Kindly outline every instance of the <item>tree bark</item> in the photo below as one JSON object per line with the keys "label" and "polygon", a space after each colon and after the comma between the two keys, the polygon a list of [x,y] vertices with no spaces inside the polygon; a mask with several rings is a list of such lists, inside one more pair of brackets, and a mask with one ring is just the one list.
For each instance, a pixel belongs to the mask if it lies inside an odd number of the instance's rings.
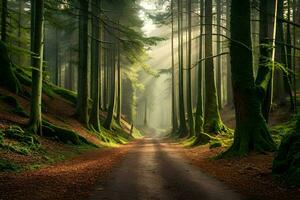
{"label": "tree bark", "polygon": [[193,113],[192,100],[192,96],[191,92],[192,86],[191,80],[192,76],[191,72],[192,68],[192,4],[191,0],[187,0],[187,5],[188,25],[188,39],[187,44],[188,42],[188,46],[187,57],[188,55],[187,62],[187,69],[188,67],[187,74],[187,80],[186,84],[187,96],[187,111],[188,115],[189,133],[189,137],[194,136],[195,136],[195,126]]}
{"label": "tree bark", "polygon": [[171,27],[172,25],[171,30],[171,52],[172,76],[172,123],[173,133],[175,133],[177,131],[178,127],[177,108],[176,99],[176,94],[175,77],[176,73],[174,57],[174,0],[171,0]]}
{"label": "tree bark", "polygon": [[187,130],[186,122],[185,117],[184,98],[183,83],[184,82],[183,77],[183,34],[182,29],[183,21],[183,17],[182,0],[178,0],[178,55],[179,63],[178,61],[179,67],[178,65],[179,71],[179,93],[178,91],[179,99],[179,119],[180,123],[179,126],[178,135],[179,137],[183,137],[186,136]]}
{"label": "tree bark", "polygon": [[226,128],[222,122],[220,116],[216,89],[215,76],[214,62],[212,57],[213,53],[212,45],[213,47],[212,38],[212,0],[205,0],[205,32],[206,30],[205,37],[205,57],[210,59],[206,59],[205,66],[205,81],[206,85],[205,90],[205,119],[204,128],[206,132],[211,133],[215,133],[217,134],[226,131]]}
{"label": "tree bark", "polygon": [[31,49],[33,54],[31,59],[32,67],[32,87],[31,104],[31,108],[29,124],[30,127],[33,132],[41,134],[42,128],[41,129],[42,123],[42,83],[43,63],[44,29],[44,0],[31,0],[31,13],[32,17],[31,26],[32,30]]}
{"label": "tree bark", "polygon": [[[93,101],[92,110],[90,116],[90,123],[91,127],[94,131],[99,132],[101,131],[100,121],[99,116],[100,116],[99,109],[100,96],[99,92],[100,88],[99,73],[101,63],[101,59],[99,59],[99,56],[101,52],[99,50],[99,43],[98,41],[94,39],[91,45],[91,72],[92,78],[91,97]],[[98,38],[99,36],[100,30],[100,22],[98,18],[100,17],[100,1],[98,0],[94,0],[93,3],[94,3],[92,7],[92,34],[93,38]]]}
{"label": "tree bark", "polygon": [[110,99],[109,104],[107,117],[105,121],[104,126],[106,129],[111,130],[112,123],[113,119],[115,104],[115,92],[116,94],[115,87],[115,72],[116,74],[115,65],[116,65],[115,60],[115,52],[116,50],[114,45],[112,51],[110,58],[111,57],[111,77],[110,97]]}
{"label": "tree bark", "polygon": [[234,142],[230,148],[222,155],[224,156],[245,155],[253,150],[261,152],[266,151],[272,151],[276,149],[276,146],[271,137],[265,120],[263,117],[261,107],[261,93],[262,87],[265,91],[265,87],[257,86],[254,81],[252,59],[252,52],[244,46],[251,47],[250,11],[250,0],[246,0],[242,1],[238,0],[232,0],[231,13],[231,40],[230,48],[233,92],[236,117],[236,127],[234,135]]}
{"label": "tree bark", "polygon": [[80,8],[79,25],[79,55],[78,78],[78,98],[76,112],[77,117],[80,122],[87,127],[88,127],[88,123],[89,121],[88,117],[89,101],[88,103],[89,95],[89,83],[88,70],[89,72],[88,65],[89,67],[88,60],[88,15],[89,1],[87,0],[80,0],[79,3]]}
{"label": "tree bark", "polygon": [[117,52],[118,52],[117,59],[117,71],[118,79],[117,77],[118,84],[117,97],[117,123],[121,125],[122,111],[122,104],[121,106],[122,98],[121,88],[122,86],[122,80],[121,63],[121,48],[119,40],[117,43],[118,43]]}

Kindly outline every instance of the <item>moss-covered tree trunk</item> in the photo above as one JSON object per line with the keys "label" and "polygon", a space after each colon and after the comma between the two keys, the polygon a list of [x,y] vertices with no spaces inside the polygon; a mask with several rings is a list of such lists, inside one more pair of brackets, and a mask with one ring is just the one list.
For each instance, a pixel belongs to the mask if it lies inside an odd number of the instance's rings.
{"label": "moss-covered tree trunk", "polygon": [[[234,135],[234,141],[232,145],[224,155],[245,155],[253,150],[260,151],[273,151],[276,147],[271,137],[265,120],[262,115],[261,104],[262,100],[261,97],[262,93],[265,93],[266,87],[259,87],[255,84],[253,74],[251,43],[250,14],[250,0],[246,0],[242,1],[238,0],[232,0],[231,13],[231,41],[230,48],[231,62],[232,80],[234,99],[236,118],[236,127]],[[270,75],[266,75],[266,79],[270,79]]]}
{"label": "moss-covered tree trunk", "polygon": [[107,116],[105,121],[104,126],[106,129],[110,130],[112,125],[114,113],[115,103],[115,92],[116,94],[115,85],[115,73],[116,75],[115,64],[116,66],[115,58],[116,54],[115,56],[116,49],[115,45],[113,45],[110,57],[111,77],[110,95],[110,99],[109,104]]}
{"label": "moss-covered tree trunk", "polygon": [[93,102],[92,109],[90,117],[90,122],[91,128],[97,132],[100,132],[99,106],[100,98],[99,90],[100,87],[99,74],[101,62],[101,59],[99,59],[100,52],[99,43],[96,39],[99,37],[100,33],[99,28],[100,30],[100,23],[99,19],[100,15],[100,0],[95,0],[93,1],[92,12],[93,16],[92,17],[92,35],[94,39],[91,41],[93,41],[91,45],[91,72],[92,78],[91,91],[91,95]]}
{"label": "moss-covered tree trunk", "polygon": [[43,63],[44,29],[44,0],[31,0],[31,11],[32,19],[31,23],[32,35],[31,43],[32,57],[31,61],[32,69],[32,85],[31,104],[31,108],[29,125],[34,133],[41,133],[42,129],[42,108],[41,110],[42,104],[42,83]]}
{"label": "moss-covered tree trunk", "polygon": [[183,74],[183,35],[182,31],[183,21],[183,17],[182,0],[178,0],[178,61],[179,59],[178,66],[179,70],[178,74],[179,74],[178,78],[179,82],[178,90],[179,108],[179,124],[178,135],[179,137],[183,137],[186,136],[187,130],[186,122],[185,117],[184,98],[184,89],[183,91],[184,86]]}
{"label": "moss-covered tree trunk", "polygon": [[192,100],[192,93],[191,95],[192,85],[191,81],[192,77],[192,4],[191,0],[187,0],[187,4],[188,26],[188,31],[187,29],[188,35],[188,39],[187,60],[187,78],[186,82],[187,100],[187,107],[189,131],[189,137],[194,136],[195,134],[195,126],[193,113]]}
{"label": "moss-covered tree trunk", "polygon": [[205,57],[208,58],[205,62],[205,116],[205,120],[204,127],[206,132],[211,133],[220,133],[227,130],[223,124],[220,116],[218,102],[216,87],[215,78],[215,71],[213,57],[212,59],[213,54],[212,27],[212,1],[206,0],[205,3],[205,32],[206,30],[205,39]]}
{"label": "moss-covered tree trunk", "polygon": [[89,1],[87,0],[80,0],[79,3],[80,10],[79,13],[79,55],[78,78],[78,97],[76,111],[76,115],[79,121],[86,126],[88,126],[89,119],[88,118],[88,114],[89,106],[88,102],[89,96],[89,83],[88,70],[89,72],[88,65],[89,67],[88,60],[88,15]]}

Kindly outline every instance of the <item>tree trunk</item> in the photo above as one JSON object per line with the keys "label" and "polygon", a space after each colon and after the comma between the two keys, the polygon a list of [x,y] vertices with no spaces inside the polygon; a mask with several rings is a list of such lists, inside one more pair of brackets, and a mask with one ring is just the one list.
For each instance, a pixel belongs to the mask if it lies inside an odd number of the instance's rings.
{"label": "tree trunk", "polygon": [[171,38],[171,57],[172,71],[172,123],[173,133],[175,133],[177,131],[178,127],[177,108],[176,99],[176,94],[175,77],[176,73],[174,57],[174,0],[171,0],[171,18],[172,22]]}
{"label": "tree trunk", "polygon": [[187,0],[187,5],[188,25],[188,47],[187,56],[188,54],[187,61],[187,80],[186,84],[187,96],[187,110],[188,116],[189,132],[189,136],[195,136],[195,129],[193,112],[192,103],[192,96],[191,91],[192,87],[191,80],[192,76],[191,72],[192,68],[192,4],[191,0]]}
{"label": "tree trunk", "polygon": [[206,85],[205,90],[205,120],[204,127],[206,132],[211,133],[215,133],[217,134],[227,130],[222,122],[220,116],[216,89],[215,78],[214,62],[212,57],[213,53],[212,45],[213,47],[212,38],[212,0],[205,0],[205,32],[206,30],[205,39],[205,57],[208,58],[205,62],[205,81]]}
{"label": "tree trunk", "polygon": [[1,16],[1,40],[4,42],[6,42],[7,38],[7,19],[8,11],[7,4],[7,0],[2,0]]}
{"label": "tree trunk", "polygon": [[[286,48],[286,52],[287,64],[286,66],[289,71],[292,71],[292,46],[291,30],[291,26],[288,22],[287,26],[286,39],[286,44],[287,44]],[[295,105],[292,88],[292,78],[289,72],[285,74],[285,79],[286,91],[288,94],[290,98],[290,103],[292,113],[293,112],[295,112]],[[290,0],[288,0],[288,21],[290,21],[291,12],[290,11],[291,7],[290,4]]]}
{"label": "tree trunk", "polygon": [[[222,76],[222,69],[221,56],[218,56],[217,58],[217,92],[219,109],[222,109],[223,105],[222,94],[222,83],[223,85]],[[216,3],[217,24],[217,55],[219,55],[221,52],[221,26],[221,1],[219,0],[217,0]]]}
{"label": "tree trunk", "polygon": [[[198,62],[198,73],[197,84],[198,88],[197,93],[197,106],[195,120],[195,132],[196,136],[203,132],[203,121],[204,123],[203,116],[203,86],[202,71],[203,71],[202,67],[203,65],[201,61],[199,64]],[[204,4],[203,0],[199,0],[200,16],[200,36],[203,34],[203,22],[204,16],[203,18],[204,12]],[[203,41],[202,37],[200,37],[199,38],[199,60],[202,58],[203,54],[203,49],[202,44],[203,46]]]}
{"label": "tree trunk", "polygon": [[180,121],[178,133],[180,138],[186,136],[187,129],[186,124],[185,115],[184,100],[183,81],[184,83],[183,76],[183,31],[182,33],[183,17],[182,0],[178,0],[178,53],[179,63],[178,61],[179,67],[179,92],[178,91],[179,99],[179,121]]}
{"label": "tree trunk", "polygon": [[104,127],[109,130],[111,129],[111,127],[113,119],[115,104],[115,69],[115,51],[115,46],[113,46],[111,57],[111,75],[111,79],[110,96],[110,100],[109,104],[107,117],[104,124]]}
{"label": "tree trunk", "polygon": [[[227,76],[226,89],[227,87],[227,103],[228,105],[232,105],[233,103],[232,83],[231,76],[231,67],[230,54],[228,54],[227,57]],[[231,0],[227,0],[226,9],[226,27],[227,29],[226,36],[230,37],[230,31],[227,31],[230,30],[230,14],[231,8],[230,10],[231,4]]]}
{"label": "tree trunk", "polygon": [[87,0],[80,0],[79,3],[80,7],[79,26],[79,55],[78,78],[78,99],[77,104],[76,113],[78,120],[82,123],[87,127],[89,121],[88,116],[89,102],[88,104],[89,94],[89,89],[88,66],[88,15],[89,1]]}
{"label": "tree trunk", "polygon": [[41,133],[42,129],[41,127],[42,123],[42,83],[43,63],[44,29],[44,0],[31,0],[31,12],[32,18],[31,25],[32,33],[31,38],[32,36],[31,43],[31,50],[33,54],[31,59],[32,65],[32,84],[31,105],[31,109],[30,116],[29,125],[31,129],[34,133]]}
{"label": "tree trunk", "polygon": [[[91,127],[94,131],[99,132],[101,131],[100,121],[99,116],[100,116],[99,109],[100,96],[99,91],[100,86],[99,77],[99,72],[101,63],[101,59],[99,59],[99,54],[101,53],[99,50],[99,42],[95,39],[93,39],[91,46],[91,67],[92,83],[91,87],[92,92],[91,93],[91,97],[93,101],[92,109],[90,117],[90,123]],[[100,33],[99,29],[100,25],[98,18],[100,17],[100,4],[99,0],[94,0],[93,3],[94,3],[92,7],[92,37],[94,38],[98,38]]]}
{"label": "tree trunk", "polygon": [[[275,81],[274,84],[274,89],[275,87],[274,94],[274,101],[275,101],[280,104],[284,104],[286,101],[286,95],[284,87],[284,83],[283,76],[284,78],[283,71],[280,69],[275,69],[274,76]],[[285,45],[281,44],[276,45],[276,52],[275,61],[279,63],[286,67],[287,62],[286,55],[286,50]],[[276,40],[278,43],[284,43],[284,32],[283,25],[282,21],[278,21],[277,29]],[[283,8],[284,4],[283,0],[279,0],[278,3],[278,16],[283,19]]]}
{"label": "tree trunk", "polygon": [[[231,39],[230,52],[231,58],[232,80],[234,99],[236,118],[236,127],[234,135],[234,143],[222,156],[245,155],[253,150],[262,152],[265,151],[272,151],[276,149],[276,147],[269,133],[267,125],[263,117],[261,109],[261,90],[266,90],[266,87],[259,87],[255,84],[253,74],[251,43],[250,16],[250,0],[246,0],[242,1],[238,0],[232,0],[231,13]],[[270,74],[265,78],[270,77]]]}
{"label": "tree trunk", "polygon": [[118,56],[117,60],[118,64],[117,68],[118,78],[117,77],[118,84],[118,88],[117,93],[118,91],[117,97],[118,95],[117,104],[117,123],[121,125],[122,109],[121,103],[122,101],[122,95],[121,91],[122,87],[121,66],[121,48],[120,43],[118,40],[118,45],[117,50]]}

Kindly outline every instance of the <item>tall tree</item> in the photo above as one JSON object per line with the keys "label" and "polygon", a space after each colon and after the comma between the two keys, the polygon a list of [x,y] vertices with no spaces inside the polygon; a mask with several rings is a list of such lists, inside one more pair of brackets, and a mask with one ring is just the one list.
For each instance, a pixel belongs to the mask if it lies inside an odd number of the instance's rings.
{"label": "tall tree", "polygon": [[[228,54],[226,58],[227,72],[227,80],[226,84],[227,96],[227,103],[228,105],[232,105],[233,103],[232,83],[231,78],[231,66],[230,55]],[[226,0],[226,29],[227,27],[226,36],[229,37],[230,37],[230,14],[231,8],[230,10],[231,4],[231,0]],[[228,48],[229,50],[229,47]]]}
{"label": "tall tree", "polygon": [[31,104],[31,108],[29,125],[33,132],[37,133],[41,133],[42,119],[42,84],[43,76],[42,78],[43,70],[43,64],[44,30],[44,0],[31,0],[31,33],[32,31],[31,38],[31,45],[32,57],[31,61],[32,65],[32,85]]}
{"label": "tall tree", "polygon": [[271,137],[265,120],[263,117],[261,107],[262,101],[261,96],[266,93],[268,83],[271,76],[271,71],[268,67],[268,71],[259,71],[258,77],[260,77],[256,84],[254,80],[251,41],[250,14],[250,0],[246,0],[242,1],[238,0],[232,0],[231,13],[231,39],[230,50],[231,60],[232,80],[236,120],[236,127],[234,135],[234,142],[224,155],[244,155],[253,150],[260,151],[271,151],[277,149]]}
{"label": "tall tree", "polygon": [[174,10],[174,0],[171,0],[171,30],[171,55],[172,73],[172,123],[173,133],[174,133],[177,131],[178,127],[177,108],[176,99],[176,92],[175,79],[176,71],[175,67],[174,48]]}
{"label": "tall tree", "polygon": [[187,129],[185,116],[184,99],[184,92],[183,87],[184,83],[183,76],[183,31],[182,33],[183,27],[183,15],[182,0],[178,0],[178,61],[179,59],[178,64],[179,73],[178,71],[179,77],[178,95],[179,97],[179,128],[178,132],[180,137],[182,137],[186,135]]}
{"label": "tall tree", "polygon": [[89,75],[88,52],[88,15],[89,1],[87,0],[79,0],[79,55],[78,78],[78,95],[76,113],[77,117],[81,123],[82,123],[86,126],[88,126],[89,119],[88,118],[89,100],[88,102],[89,96],[89,80],[88,73]]}
{"label": "tall tree", "polygon": [[220,115],[219,110],[217,95],[215,79],[215,71],[213,58],[212,26],[212,0],[205,0],[205,57],[207,58],[205,62],[205,116],[205,120],[204,127],[206,132],[211,133],[219,133],[226,130],[226,128],[222,122]]}
{"label": "tall tree", "polygon": [[[221,109],[223,105],[222,93],[222,83],[223,85],[222,78],[222,64],[221,59],[223,57],[219,56],[217,58],[217,73],[216,71],[217,77],[217,91],[218,103],[219,109]],[[218,56],[221,52],[221,17],[222,13],[221,4],[221,0],[217,0],[216,2],[216,6],[217,24],[216,22],[217,28],[216,26],[217,32],[217,41],[216,48],[217,54]]]}
{"label": "tall tree", "polygon": [[99,74],[101,64],[99,56],[101,52],[100,51],[98,39],[99,35],[101,39],[99,28],[100,30],[100,19],[99,21],[100,13],[100,0],[93,0],[92,3],[93,3],[92,10],[92,41],[93,41],[91,45],[91,74],[92,78],[91,91],[91,97],[93,101],[92,109],[90,117],[90,124],[95,131],[100,132],[100,121],[99,117],[100,113],[99,114],[100,96],[100,80],[99,82],[100,72]]}
{"label": "tall tree", "polygon": [[[195,144],[201,143],[205,143],[206,142],[203,136],[203,125],[204,121],[203,114],[203,77],[202,79],[203,73],[203,63],[199,61],[198,65],[197,84],[197,104],[195,120],[195,133],[196,139],[194,143]],[[200,14],[199,18],[200,22],[200,36],[203,34],[203,23],[204,15],[203,17],[204,11],[204,0],[199,0],[199,4]],[[203,54],[203,38],[204,37],[199,37],[199,60],[202,58]]]}
{"label": "tall tree", "polygon": [[[117,75],[117,84],[118,82],[117,89],[117,119],[116,117],[118,124],[121,124],[122,110],[122,104],[121,106],[122,98],[122,91],[121,93],[122,85],[122,80],[121,63],[121,47],[119,39],[117,42]],[[119,24],[121,24],[118,21],[118,28],[120,28]],[[120,33],[119,34],[119,29],[118,32],[118,37]]]}
{"label": "tall tree", "polygon": [[192,85],[191,81],[192,77],[192,34],[192,2],[191,0],[187,0],[187,5],[188,25],[188,42],[187,40],[188,45],[187,56],[188,56],[187,61],[187,78],[186,82],[187,98],[187,110],[188,116],[189,132],[189,136],[194,136],[195,134],[195,127],[192,104],[192,95],[191,93]]}
{"label": "tall tree", "polygon": [[116,63],[115,59],[116,55],[116,47],[115,43],[112,47],[110,57],[110,62],[111,74],[110,80],[111,78],[110,93],[110,98],[108,110],[107,116],[105,121],[104,126],[106,129],[110,130],[112,125],[114,113],[115,103],[115,92],[116,94],[115,87],[115,76],[116,72],[115,67]]}

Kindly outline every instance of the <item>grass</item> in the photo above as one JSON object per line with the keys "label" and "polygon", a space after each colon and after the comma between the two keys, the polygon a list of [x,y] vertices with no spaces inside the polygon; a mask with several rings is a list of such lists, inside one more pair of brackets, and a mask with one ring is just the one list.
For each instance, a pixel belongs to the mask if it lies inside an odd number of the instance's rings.
{"label": "grass", "polygon": [[20,170],[20,166],[8,160],[0,158],[0,171],[7,172],[13,172],[18,171]]}

